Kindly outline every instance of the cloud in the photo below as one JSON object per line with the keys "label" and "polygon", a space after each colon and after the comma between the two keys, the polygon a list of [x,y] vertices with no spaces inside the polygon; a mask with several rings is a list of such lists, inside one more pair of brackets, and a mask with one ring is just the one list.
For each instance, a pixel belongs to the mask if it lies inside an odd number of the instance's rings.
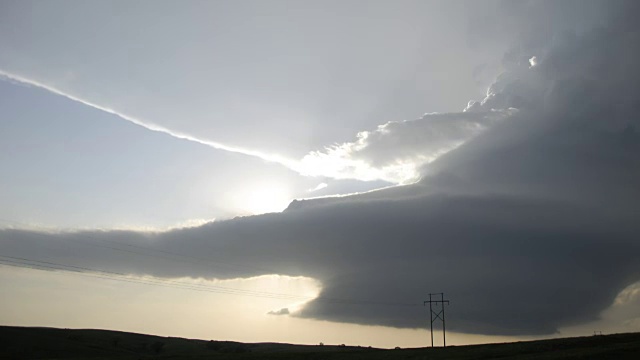
{"label": "cloud", "polygon": [[[424,326],[423,308],[401,305],[419,303],[427,292],[444,291],[454,302],[449,313],[452,330],[470,333],[497,334],[552,334],[560,325],[591,320],[612,303],[619,292],[640,276],[640,249],[637,240],[638,225],[635,216],[619,214],[613,209],[585,209],[561,202],[493,196],[478,197],[438,195],[391,201],[364,201],[306,208],[295,211],[216,222],[205,226],[154,234],[129,232],[89,232],[46,234],[15,230],[2,230],[2,254],[131,274],[176,278],[185,277],[226,278],[247,277],[268,273],[313,277],[322,284],[321,298],[306,305],[298,316],[343,322],[416,328]],[[176,253],[201,259],[197,261],[168,255]],[[553,294],[554,302],[547,302],[545,294]]]}
{"label": "cloud", "polygon": [[149,130],[166,134],[176,138],[195,142],[218,150],[222,150],[242,154],[259,158],[263,160],[280,164],[291,169],[296,167],[296,162],[277,155],[263,153],[259,151],[236,147],[209,140],[200,139],[194,136],[167,128],[146,120],[142,120],[115,110],[83,99],[59,90],[53,86],[47,85],[20,75],[10,73],[0,70],[0,80],[5,80],[24,85],[37,87],[96,109],[116,116],[122,119],[143,127]]}
{"label": "cloud", "polygon": [[273,315],[289,315],[290,313],[288,308],[282,308],[282,309],[274,311],[270,311],[266,314]]}
{"label": "cloud", "polygon": [[324,182],[322,182],[315,187],[308,190],[309,192],[313,192],[324,189],[328,187],[328,184]]}
{"label": "cloud", "polygon": [[391,121],[372,131],[358,132],[356,141],[333,146],[321,151],[312,151],[300,160],[288,159],[281,156],[237,147],[203,139],[158,125],[146,120],[142,120],[115,110],[63,92],[51,86],[14,74],[0,70],[0,79],[40,88],[69,99],[116,116],[152,131],[160,132],[181,139],[191,141],[220,150],[238,153],[259,158],[263,160],[280,164],[305,176],[319,176],[337,179],[354,179],[364,181],[380,180],[393,183],[406,183],[417,180],[419,175],[417,169],[422,165],[430,162],[485,130],[494,123],[508,117],[515,109],[489,111],[484,114],[425,114],[421,119],[410,121]]}
{"label": "cloud", "polygon": [[630,285],[619,293],[611,306],[601,313],[597,321],[580,326],[576,326],[583,333],[586,331],[601,331],[605,333],[636,332],[640,327],[640,282]]}
{"label": "cloud", "polygon": [[311,152],[303,158],[300,165],[302,174],[313,176],[325,176],[339,179],[350,178],[365,181],[382,180],[394,183],[405,183],[416,181],[419,177],[418,169],[461,145],[466,141],[481,133],[494,124],[512,115],[516,109],[506,109],[504,110],[492,110],[480,113],[425,114],[421,119],[410,121],[391,121],[379,126],[373,131],[365,131],[358,133],[355,141],[332,146],[322,151]]}
{"label": "cloud", "polygon": [[[444,291],[452,302],[447,316],[449,329],[465,333],[519,335],[552,334],[563,326],[594,321],[606,309],[633,292],[640,277],[640,204],[640,116],[639,72],[634,61],[640,53],[640,32],[627,7],[615,22],[551,44],[549,50],[540,52],[537,65],[530,68],[527,60],[504,73],[491,88],[486,98],[463,114],[428,115],[424,121],[390,123],[347,144],[316,155],[356,163],[334,171],[379,169],[407,163],[422,179],[414,184],[340,198],[309,200],[282,213],[240,218],[158,233],[122,231],[47,233],[13,229],[0,230],[0,253],[133,274],[177,278],[186,276],[224,279],[272,273],[315,278],[323,285],[320,297],[306,304],[296,316],[342,322],[412,328],[424,327],[424,308],[411,306],[422,301],[427,293]],[[484,117],[502,115],[508,112],[508,122]],[[439,148],[448,151],[432,161],[428,160]],[[189,256],[189,261],[175,259],[174,252]],[[638,6],[633,1],[619,6]]]}

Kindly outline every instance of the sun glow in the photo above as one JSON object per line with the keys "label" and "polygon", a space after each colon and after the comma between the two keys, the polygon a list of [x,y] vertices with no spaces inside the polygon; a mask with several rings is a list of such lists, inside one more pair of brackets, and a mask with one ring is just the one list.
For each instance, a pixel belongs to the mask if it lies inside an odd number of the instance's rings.
{"label": "sun glow", "polygon": [[244,213],[255,214],[260,214],[274,212],[279,212],[285,209],[291,201],[291,194],[283,185],[270,183],[268,184],[258,184],[245,187],[235,196],[235,200],[237,208]]}

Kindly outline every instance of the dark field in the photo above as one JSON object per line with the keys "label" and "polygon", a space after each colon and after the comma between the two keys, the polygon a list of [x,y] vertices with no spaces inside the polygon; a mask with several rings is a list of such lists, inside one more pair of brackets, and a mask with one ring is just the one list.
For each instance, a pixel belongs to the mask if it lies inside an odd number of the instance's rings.
{"label": "dark field", "polygon": [[499,359],[640,359],[640,333],[621,334],[485,345],[455,346],[446,348],[382,349],[327,345],[323,346],[264,343],[247,344],[234,342],[194,340],[101,330],[73,330],[49,328],[0,327],[0,359],[313,359]]}

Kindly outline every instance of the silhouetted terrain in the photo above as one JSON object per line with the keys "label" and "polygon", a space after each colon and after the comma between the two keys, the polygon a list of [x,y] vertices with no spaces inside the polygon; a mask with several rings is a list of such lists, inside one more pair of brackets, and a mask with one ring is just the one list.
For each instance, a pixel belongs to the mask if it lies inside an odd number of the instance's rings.
{"label": "silhouetted terrain", "polygon": [[227,341],[208,341],[101,330],[77,330],[45,328],[10,327],[2,326],[0,330],[0,359],[7,359],[354,359],[549,359],[640,359],[640,333],[634,333],[497,344],[461,346],[454,346],[446,348],[381,349],[349,346],[323,345],[297,345],[273,343],[242,343]]}

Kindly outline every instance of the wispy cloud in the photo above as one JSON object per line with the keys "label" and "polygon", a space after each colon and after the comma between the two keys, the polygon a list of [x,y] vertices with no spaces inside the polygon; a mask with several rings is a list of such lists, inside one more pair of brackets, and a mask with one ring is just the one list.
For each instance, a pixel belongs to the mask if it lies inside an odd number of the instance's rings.
{"label": "wispy cloud", "polygon": [[259,151],[241,148],[203,139],[158,125],[150,121],[141,119],[125,114],[114,109],[91,102],[74,95],[69,94],[62,91],[53,86],[19,75],[0,70],[0,78],[21,84],[40,88],[69,99],[116,116],[122,119],[143,127],[149,130],[166,134],[176,138],[191,141],[217,149],[246,155],[256,157],[269,162],[277,163],[292,169],[297,168],[297,162],[278,155],[264,153]]}

